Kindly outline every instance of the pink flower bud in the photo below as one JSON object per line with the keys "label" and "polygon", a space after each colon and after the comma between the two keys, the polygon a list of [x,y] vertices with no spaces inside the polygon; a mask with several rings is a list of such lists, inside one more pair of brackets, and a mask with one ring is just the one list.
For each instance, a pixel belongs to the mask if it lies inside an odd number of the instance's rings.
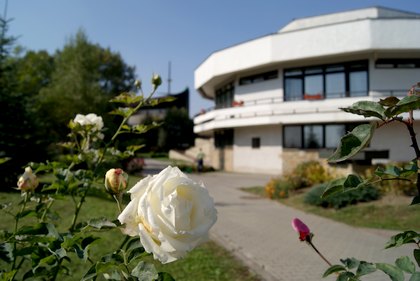
{"label": "pink flower bud", "polygon": [[31,168],[26,166],[24,174],[19,178],[17,183],[18,189],[24,192],[28,192],[33,191],[35,190],[39,183],[38,179],[37,178],[33,173]]}
{"label": "pink flower bud", "polygon": [[118,194],[125,190],[127,186],[127,182],[128,176],[122,169],[118,168],[116,169],[111,169],[106,173],[105,178],[105,186],[107,191],[112,194]]}
{"label": "pink flower bud", "polygon": [[299,238],[301,241],[305,241],[308,236],[310,236],[310,231],[309,227],[300,220],[298,218],[294,218],[292,221],[292,226],[295,231],[299,233]]}

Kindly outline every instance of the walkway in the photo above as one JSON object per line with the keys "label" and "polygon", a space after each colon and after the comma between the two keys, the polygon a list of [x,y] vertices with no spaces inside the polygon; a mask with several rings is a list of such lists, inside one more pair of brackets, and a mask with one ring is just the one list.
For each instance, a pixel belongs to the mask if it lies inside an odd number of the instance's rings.
{"label": "walkway", "polygon": [[[329,280],[335,280],[334,275],[330,278],[322,279],[321,277],[327,266],[309,246],[298,240],[298,236],[291,227],[291,221],[294,217],[298,217],[306,223],[314,234],[314,243],[323,254],[334,264],[338,264],[340,258],[354,257],[363,260],[374,262],[386,262],[393,263],[396,258],[405,255],[412,255],[412,249],[407,247],[384,250],[383,247],[391,236],[349,226],[291,208],[274,201],[257,197],[239,190],[239,187],[261,186],[268,182],[271,176],[215,172],[213,173],[193,174],[189,175],[194,180],[203,182],[214,199],[218,212],[218,220],[211,232],[211,238],[229,250],[266,281],[284,281]],[[362,280],[376,281],[391,280],[385,275],[378,272]],[[155,168],[158,163],[154,163],[151,167]]]}

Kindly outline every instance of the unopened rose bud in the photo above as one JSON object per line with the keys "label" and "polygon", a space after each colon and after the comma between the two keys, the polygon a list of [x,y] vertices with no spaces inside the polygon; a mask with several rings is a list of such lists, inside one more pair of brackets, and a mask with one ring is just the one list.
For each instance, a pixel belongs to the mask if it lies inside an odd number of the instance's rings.
{"label": "unopened rose bud", "polygon": [[134,85],[137,89],[140,89],[141,88],[141,84],[142,84],[140,80],[135,80]]}
{"label": "unopened rose bud", "polygon": [[31,168],[26,166],[24,174],[19,178],[17,183],[18,189],[24,192],[34,191],[38,185],[39,183],[38,179],[37,179],[36,175],[34,175]]}
{"label": "unopened rose bud", "polygon": [[310,238],[311,236],[309,227],[300,220],[298,218],[294,218],[292,221],[292,226],[295,231],[299,233],[299,238],[301,241],[305,241],[308,237]]}
{"label": "unopened rose bud", "polygon": [[125,190],[127,186],[127,182],[128,176],[122,169],[118,168],[116,169],[111,169],[106,173],[105,178],[105,186],[107,191],[112,194],[119,194]]}
{"label": "unopened rose bud", "polygon": [[162,80],[160,76],[156,74],[155,73],[152,77],[152,80],[151,80],[154,90],[158,88],[162,83]]}

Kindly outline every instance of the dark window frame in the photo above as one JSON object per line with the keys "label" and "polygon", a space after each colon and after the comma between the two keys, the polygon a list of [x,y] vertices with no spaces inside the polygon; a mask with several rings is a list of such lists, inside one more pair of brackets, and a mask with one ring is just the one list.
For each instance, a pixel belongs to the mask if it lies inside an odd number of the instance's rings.
{"label": "dark window frame", "polygon": [[261,138],[259,137],[253,137],[251,140],[251,148],[254,149],[259,149],[261,146]]}
{"label": "dark window frame", "polygon": [[407,69],[420,68],[420,59],[418,58],[380,58],[375,61],[375,68],[380,69],[396,69],[394,68],[403,69]]}
{"label": "dark window frame", "polygon": [[241,77],[239,79],[239,85],[243,86],[244,85],[248,85],[256,83],[263,82],[268,80],[277,79],[279,74],[279,71],[277,70],[271,70],[273,71],[269,71],[252,75]]}
{"label": "dark window frame", "polygon": [[[359,61],[355,61],[343,63],[338,63],[321,65],[317,66],[303,67],[284,69],[283,73],[283,77],[284,101],[288,101],[305,100],[305,77],[317,75],[322,75],[323,91],[319,99],[324,99],[328,98],[326,91],[326,78],[327,74],[340,73],[344,73],[345,77],[345,90],[343,98],[348,97],[352,97],[352,92],[350,88],[350,73],[364,71],[366,72],[366,97],[369,92],[369,60],[361,60]],[[287,82],[287,79],[295,79],[301,81],[301,87],[302,91],[298,99],[288,99],[286,86]]]}
{"label": "dark window frame", "polygon": [[[362,123],[356,122],[354,123],[325,123],[303,124],[298,124],[284,125],[282,129],[282,144],[283,148],[290,149],[312,150],[317,149],[335,149],[335,147],[326,147],[326,138],[327,140],[326,131],[326,127],[329,125],[344,125],[345,127],[345,131],[346,133],[351,131],[357,126],[366,123]],[[305,147],[305,140],[304,127],[306,126],[322,126],[322,130],[323,142],[320,147],[316,148],[309,148]],[[290,126],[294,126],[293,127],[299,126],[300,128],[300,137],[301,143],[299,147],[291,147],[285,146],[286,140],[285,128]]]}
{"label": "dark window frame", "polygon": [[232,104],[234,100],[234,90],[235,90],[233,82],[230,82],[215,90],[215,108],[218,109],[224,108],[228,108],[233,106]]}

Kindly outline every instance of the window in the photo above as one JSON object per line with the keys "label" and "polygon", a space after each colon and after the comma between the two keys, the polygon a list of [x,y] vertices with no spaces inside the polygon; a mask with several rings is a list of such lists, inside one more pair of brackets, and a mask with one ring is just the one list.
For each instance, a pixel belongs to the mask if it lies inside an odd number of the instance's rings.
{"label": "window", "polygon": [[392,58],[388,59],[377,59],[375,63],[375,67],[378,68],[385,68],[383,69],[390,68],[420,68],[420,59],[416,58],[411,58],[401,59],[395,58]]}
{"label": "window", "polygon": [[228,130],[223,130],[215,131],[214,135],[215,141],[215,147],[218,148],[222,148],[224,147],[233,145],[234,141],[234,133],[233,129],[226,129]]}
{"label": "window", "polygon": [[301,148],[302,146],[302,137],[301,126],[285,126],[283,132],[284,139],[283,144],[284,147],[291,148]]}
{"label": "window", "polygon": [[230,83],[216,90],[215,104],[215,108],[217,109],[224,108],[232,107],[232,105],[234,98],[234,88],[233,83]]}
{"label": "window", "polygon": [[323,127],[322,125],[304,125],[303,129],[304,144],[304,148],[320,148],[324,146],[324,142]]}
{"label": "window", "polygon": [[254,75],[243,77],[239,79],[239,85],[246,85],[264,81],[278,78],[278,71],[276,70],[272,71],[271,71]]}
{"label": "window", "polygon": [[364,96],[368,95],[368,65],[367,61],[346,63],[294,69],[286,69],[284,72],[284,87],[285,95],[284,100],[289,101],[306,99],[310,100],[328,98],[336,98],[354,96]]}
{"label": "window", "polygon": [[361,123],[349,123],[347,124],[324,124],[302,125],[292,125],[283,127],[283,147],[288,148],[303,148],[307,149],[326,148],[336,148],[340,141],[341,137]]}
{"label": "window", "polygon": [[253,149],[257,149],[260,148],[260,139],[259,137],[256,137],[252,138],[252,147]]}

